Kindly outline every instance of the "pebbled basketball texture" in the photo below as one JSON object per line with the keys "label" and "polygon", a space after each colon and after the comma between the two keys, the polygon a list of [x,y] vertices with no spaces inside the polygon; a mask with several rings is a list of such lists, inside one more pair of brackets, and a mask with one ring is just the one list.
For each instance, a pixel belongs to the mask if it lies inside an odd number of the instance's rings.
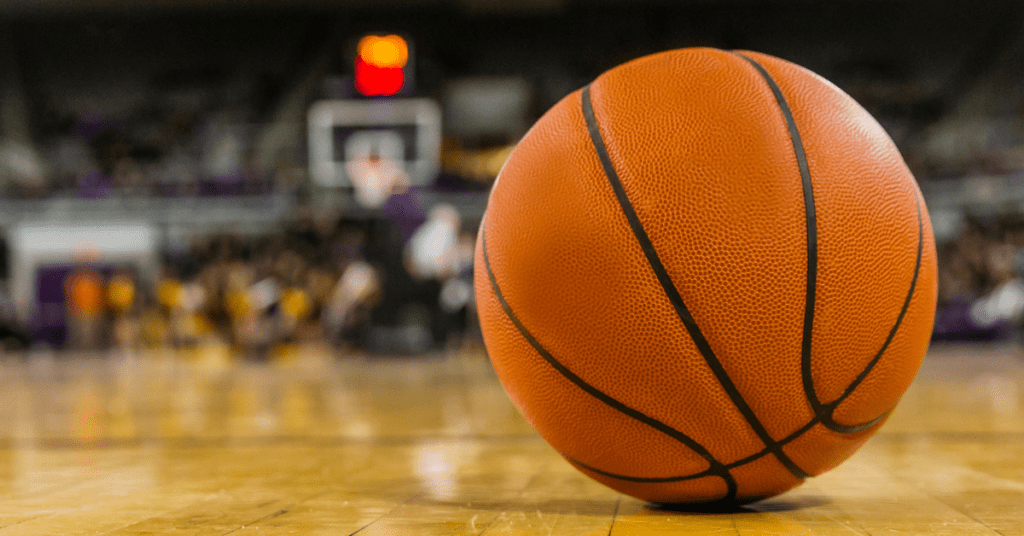
{"label": "pebbled basketball texture", "polygon": [[558,103],[534,125],[509,158],[492,190],[476,248],[475,280],[480,320],[490,359],[513,402],[545,439],[578,470],[618,491],[652,502],[747,502],[781,493],[841,463],[878,430],[912,380],[928,347],[936,300],[936,263],[932,230],[920,191],[892,141],[868,113],[838,88],[804,68],[762,53],[684,48],[645,57],[614,68]]}

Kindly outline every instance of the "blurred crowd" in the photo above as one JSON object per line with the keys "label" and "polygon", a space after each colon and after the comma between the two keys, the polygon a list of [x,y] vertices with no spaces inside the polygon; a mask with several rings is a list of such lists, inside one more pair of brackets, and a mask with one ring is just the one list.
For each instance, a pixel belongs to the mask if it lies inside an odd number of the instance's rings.
{"label": "blurred crowd", "polygon": [[67,347],[87,350],[113,347],[131,351],[146,347],[187,347],[210,341],[229,344],[246,357],[263,360],[299,342],[324,340],[344,348],[390,354],[416,353],[462,344],[472,337],[472,258],[475,235],[462,230],[461,218],[453,207],[440,204],[423,213],[407,193],[392,196],[383,206],[402,204],[402,218],[349,219],[335,214],[314,214],[307,209],[279,233],[249,236],[237,233],[222,233],[195,239],[187,251],[165,252],[160,276],[147,282],[133,266],[102,270],[102,259],[81,258],[65,282],[68,317]]}
{"label": "blurred crowd", "polygon": [[960,231],[954,239],[938,244],[939,280],[938,310],[934,334],[935,339],[953,339],[986,340],[1011,337],[1018,333],[1024,320],[1024,280],[1020,277],[1024,270],[1024,215],[1012,214],[983,218],[965,218]]}
{"label": "blurred crowd", "polygon": [[[401,193],[386,200],[382,208],[401,205],[403,218],[351,219],[334,213],[316,214],[307,209],[279,233],[254,235],[223,233],[197,238],[185,251],[165,251],[159,277],[148,281],[131,265],[101,271],[101,259],[83,258],[67,278],[68,347],[83,349],[118,348],[133,351],[146,347],[188,347],[208,341],[227,343],[249,358],[265,359],[297,342],[325,340],[344,349],[393,354],[415,353],[459,345],[476,339],[472,270],[474,234],[453,207],[439,204],[424,212]],[[1021,331],[1024,306],[1024,215],[967,219],[956,238],[939,244],[939,298],[934,337],[940,340],[990,340],[1010,338]]]}
{"label": "blurred crowd", "polygon": [[[411,222],[392,219],[354,219],[305,211],[279,233],[256,235],[222,233],[195,239],[186,251],[164,253],[160,277],[148,281],[131,265],[101,271],[100,259],[83,258],[67,279],[68,347],[83,349],[118,348],[133,351],[145,347],[188,347],[208,341],[227,343],[249,358],[264,359],[296,342],[325,340],[344,349],[394,354],[422,352],[466,343],[476,337],[471,264],[475,237],[452,206],[438,205]],[[986,219],[968,218],[955,239],[939,244],[939,298],[934,337],[940,340],[996,340],[1019,334],[1024,314],[1024,215]],[[11,330],[23,345],[28,336]]]}

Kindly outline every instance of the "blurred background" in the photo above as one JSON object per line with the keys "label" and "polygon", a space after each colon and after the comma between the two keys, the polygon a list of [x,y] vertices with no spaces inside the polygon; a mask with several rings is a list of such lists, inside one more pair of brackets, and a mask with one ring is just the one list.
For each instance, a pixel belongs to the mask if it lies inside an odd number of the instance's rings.
{"label": "blurred background", "polygon": [[941,340],[1016,340],[1024,307],[1024,21],[1024,4],[1016,1],[952,2],[838,0],[827,4],[802,1],[474,0],[154,0],[6,0],[0,4],[0,341],[5,352],[65,350],[133,355],[152,349],[216,346],[233,358],[258,361],[284,358],[302,343],[326,344],[342,353],[408,355],[480,346],[472,287],[472,249],[490,185],[518,139],[546,109],[605,70],[639,56],[677,47],[702,46],[763,51],[806,66],[837,84],[870,111],[893,137],[926,194],[940,255],[940,298],[934,338]]}

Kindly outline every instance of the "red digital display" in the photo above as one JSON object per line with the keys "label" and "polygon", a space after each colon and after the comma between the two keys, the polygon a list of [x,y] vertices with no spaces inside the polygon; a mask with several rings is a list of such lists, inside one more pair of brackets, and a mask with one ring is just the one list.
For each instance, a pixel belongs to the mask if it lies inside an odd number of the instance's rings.
{"label": "red digital display", "polygon": [[365,96],[388,96],[397,94],[401,89],[405,80],[404,68],[400,67],[380,67],[368,64],[358,57],[355,64],[355,85],[358,92]]}
{"label": "red digital display", "polygon": [[402,88],[405,82],[405,74],[404,69],[408,60],[408,46],[405,40],[399,36],[393,35],[384,36],[368,35],[361,39],[357,47],[354,78],[357,91],[364,96],[389,96],[397,94]]}

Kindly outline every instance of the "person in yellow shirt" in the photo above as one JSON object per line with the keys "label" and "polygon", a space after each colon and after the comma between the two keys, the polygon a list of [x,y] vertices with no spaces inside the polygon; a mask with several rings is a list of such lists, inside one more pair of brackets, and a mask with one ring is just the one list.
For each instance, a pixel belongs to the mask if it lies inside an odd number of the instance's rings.
{"label": "person in yellow shirt", "polygon": [[110,280],[107,285],[107,301],[111,310],[115,317],[120,317],[131,314],[134,310],[136,295],[136,285],[129,269],[121,269]]}
{"label": "person in yellow shirt", "polygon": [[308,294],[304,288],[297,286],[291,286],[286,288],[282,291],[279,304],[283,322],[283,328],[286,338],[293,338],[297,337],[299,331],[311,308],[311,302]]}
{"label": "person in yellow shirt", "polygon": [[177,277],[169,270],[164,273],[157,286],[157,300],[163,311],[166,314],[180,305],[181,297],[181,284]]}
{"label": "person in yellow shirt", "polygon": [[136,312],[136,282],[131,268],[122,268],[114,275],[107,284],[106,298],[113,321],[113,337],[118,347],[127,351],[133,350],[136,346],[139,328]]}

